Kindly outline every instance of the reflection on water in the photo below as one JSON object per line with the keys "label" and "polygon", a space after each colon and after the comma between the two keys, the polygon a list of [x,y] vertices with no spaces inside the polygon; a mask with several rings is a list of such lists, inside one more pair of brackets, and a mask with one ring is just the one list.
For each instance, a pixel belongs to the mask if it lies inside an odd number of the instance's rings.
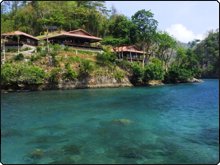
{"label": "reflection on water", "polygon": [[2,162],[5,163],[45,164],[104,163],[110,164],[114,163],[131,164],[166,163],[214,163],[218,162],[219,147],[218,102],[218,80],[207,80],[203,83],[199,84],[192,84],[170,85],[162,87],[148,88],[129,88],[107,89],[68,90],[64,91],[49,91],[22,93],[14,93],[2,94],[2,103],[1,107],[2,125],[1,135],[2,139]]}

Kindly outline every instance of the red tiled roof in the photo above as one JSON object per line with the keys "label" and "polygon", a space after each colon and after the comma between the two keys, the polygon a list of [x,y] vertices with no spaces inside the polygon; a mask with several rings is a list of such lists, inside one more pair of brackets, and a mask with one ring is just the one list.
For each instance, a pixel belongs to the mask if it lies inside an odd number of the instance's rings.
{"label": "red tiled roof", "polygon": [[[88,39],[95,40],[99,41],[103,39],[98,37],[93,36],[87,32],[81,29],[76,30],[67,32],[66,31],[62,31],[58,34],[52,35],[54,36],[50,36],[47,38],[52,38],[62,36],[76,37],[80,38],[84,38]],[[46,37],[42,38],[45,39],[46,39]]]}
{"label": "red tiled roof", "polygon": [[78,30],[68,31],[68,32],[72,34],[79,34],[83,35],[92,36],[91,34],[82,29],[76,29]]}
{"label": "red tiled roof", "polygon": [[11,36],[20,35],[18,36],[22,35],[36,40],[40,40],[39,39],[34,37],[34,36],[28,34],[20,31],[12,31],[14,32],[9,32],[1,34],[1,36]]}
{"label": "red tiled roof", "polygon": [[130,46],[122,46],[113,48],[113,51],[118,52],[130,52],[143,54],[144,52],[137,49],[136,46],[132,45],[128,45]]}

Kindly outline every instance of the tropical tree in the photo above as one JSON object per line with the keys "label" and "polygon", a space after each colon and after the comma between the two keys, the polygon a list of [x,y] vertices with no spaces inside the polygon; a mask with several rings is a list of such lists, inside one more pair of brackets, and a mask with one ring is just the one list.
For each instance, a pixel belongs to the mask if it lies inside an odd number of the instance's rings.
{"label": "tropical tree", "polygon": [[172,38],[168,33],[164,32],[158,32],[156,36],[156,40],[157,50],[155,51],[156,53],[156,57],[160,59],[162,62],[166,71],[167,71],[168,65],[168,64],[170,61],[174,53],[174,51],[176,47],[176,43],[175,39]]}
{"label": "tropical tree", "polygon": [[143,66],[144,68],[146,58],[146,54],[147,54],[147,58],[148,60],[151,55],[149,52],[150,47],[153,43],[155,40],[156,31],[158,23],[158,21],[153,18],[154,14],[149,10],[147,11],[143,9],[138,11],[132,16],[132,22],[136,25],[137,31],[137,40],[138,42],[142,48],[144,52],[143,62]]}

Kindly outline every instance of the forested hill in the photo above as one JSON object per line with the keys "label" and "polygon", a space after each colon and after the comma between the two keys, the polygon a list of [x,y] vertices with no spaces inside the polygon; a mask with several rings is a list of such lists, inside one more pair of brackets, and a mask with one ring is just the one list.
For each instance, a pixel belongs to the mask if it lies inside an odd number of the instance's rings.
{"label": "forested hill", "polygon": [[47,26],[52,26],[57,27],[58,31],[60,29],[68,31],[74,29],[81,28],[91,33],[102,37],[108,33],[108,19],[110,12],[106,9],[104,1],[10,1],[6,1],[1,4],[2,9],[2,13],[1,22],[3,23],[1,27],[2,32],[17,30],[23,31],[27,33],[31,34],[35,36],[39,35],[46,30]]}
{"label": "forested hill", "polygon": [[199,63],[200,61],[200,65],[202,72],[202,77],[206,78],[214,78],[219,77],[219,67],[220,63],[219,58],[219,31],[217,30],[215,31],[210,31],[207,37],[202,41],[197,44],[194,45],[192,49],[193,49],[195,53],[198,57]]}
{"label": "forested hill", "polygon": [[[149,10],[142,9],[136,12],[129,18],[122,14],[117,13],[117,8],[113,7],[108,11],[105,5],[105,1],[4,1],[1,5],[1,33],[19,30],[35,36],[40,36],[44,35],[49,31],[59,31],[63,30],[68,31],[81,28],[89,32],[93,35],[103,38],[100,45],[104,52],[101,54],[94,54],[94,56],[87,52],[82,52],[78,58],[74,53],[76,51],[71,47],[60,48],[60,45],[50,45],[50,49],[44,45],[36,48],[37,51],[30,56],[32,57],[26,57],[21,54],[14,54],[9,58],[10,52],[6,53],[4,63],[1,67],[1,71],[2,85],[7,85],[23,83],[30,84],[50,82],[62,80],[62,76],[68,80],[85,79],[85,76],[90,77],[101,74],[106,75],[106,70],[118,79],[126,77],[134,84],[144,84],[151,80],[159,80],[167,83],[186,82],[194,77],[199,78],[203,77],[210,78],[219,77],[219,30],[210,31],[205,39],[201,41],[195,40],[187,44],[182,44],[166,32],[157,29],[159,23],[154,17],[154,13]],[[117,55],[111,51],[114,46],[133,45],[144,52],[141,62],[132,62],[125,60],[121,61],[117,59]],[[18,71],[17,77],[14,76],[15,71]],[[65,59],[66,53],[70,59]],[[30,76],[38,76],[33,78]],[[24,77],[28,78],[25,81]]]}

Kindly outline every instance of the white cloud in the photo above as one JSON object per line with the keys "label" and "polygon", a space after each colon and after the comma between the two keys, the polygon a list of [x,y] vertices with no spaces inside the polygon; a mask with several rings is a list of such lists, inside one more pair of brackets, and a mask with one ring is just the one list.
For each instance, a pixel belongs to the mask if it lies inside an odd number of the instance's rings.
{"label": "white cloud", "polygon": [[172,25],[168,28],[166,30],[169,34],[178,40],[182,42],[186,43],[195,39],[204,39],[204,35],[202,34],[196,34],[190,30],[185,27],[184,25],[180,24],[174,24]]}

